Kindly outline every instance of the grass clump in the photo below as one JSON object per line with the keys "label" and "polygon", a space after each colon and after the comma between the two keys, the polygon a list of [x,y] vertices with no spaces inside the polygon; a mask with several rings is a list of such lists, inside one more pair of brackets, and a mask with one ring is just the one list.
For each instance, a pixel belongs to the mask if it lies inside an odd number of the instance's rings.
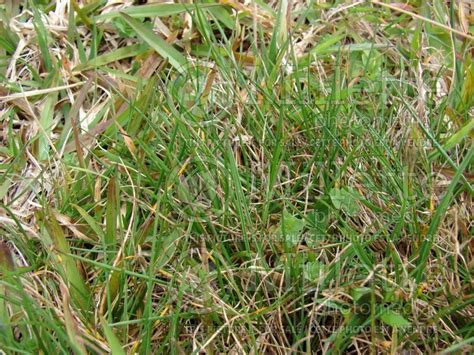
{"label": "grass clump", "polygon": [[0,7],[0,232],[0,348],[5,352],[143,353],[222,352],[423,352],[472,350],[473,333],[472,258],[472,198],[474,65],[472,59],[472,11],[467,2],[410,1],[403,5],[380,1],[211,2],[129,4],[104,1],[6,1]]}

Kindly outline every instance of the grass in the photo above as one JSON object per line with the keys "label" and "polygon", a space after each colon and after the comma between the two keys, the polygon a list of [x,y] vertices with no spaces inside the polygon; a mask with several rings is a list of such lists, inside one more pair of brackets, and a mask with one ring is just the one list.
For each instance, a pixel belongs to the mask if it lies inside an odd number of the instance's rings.
{"label": "grass", "polygon": [[101,1],[5,1],[0,6],[0,348],[4,353],[238,353],[445,352],[471,352],[474,340],[472,204],[474,71],[473,52],[473,8],[468,1],[415,0],[396,3],[385,1],[207,1],[139,4]]}

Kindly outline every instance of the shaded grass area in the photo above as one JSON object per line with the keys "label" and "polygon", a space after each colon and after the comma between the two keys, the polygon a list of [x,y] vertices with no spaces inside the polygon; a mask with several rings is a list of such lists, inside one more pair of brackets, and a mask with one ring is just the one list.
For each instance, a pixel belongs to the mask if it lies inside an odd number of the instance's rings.
{"label": "shaded grass area", "polygon": [[380,1],[364,2],[322,1],[153,3],[146,5],[102,1],[74,2],[5,2],[0,9],[0,111],[0,328],[0,349],[6,352],[142,353],[255,352],[424,352],[472,350],[473,335],[472,256],[473,106],[472,10],[467,1],[410,1],[403,5]]}

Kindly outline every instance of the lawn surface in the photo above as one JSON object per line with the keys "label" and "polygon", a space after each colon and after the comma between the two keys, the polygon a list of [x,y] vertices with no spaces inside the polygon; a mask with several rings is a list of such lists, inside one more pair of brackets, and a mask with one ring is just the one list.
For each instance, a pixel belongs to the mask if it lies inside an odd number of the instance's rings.
{"label": "lawn surface", "polygon": [[184,1],[180,3],[92,0],[27,1],[3,0],[0,7],[0,349],[7,353],[208,353],[394,353],[470,352],[474,343],[473,243],[474,7],[470,1],[416,0],[399,1]]}

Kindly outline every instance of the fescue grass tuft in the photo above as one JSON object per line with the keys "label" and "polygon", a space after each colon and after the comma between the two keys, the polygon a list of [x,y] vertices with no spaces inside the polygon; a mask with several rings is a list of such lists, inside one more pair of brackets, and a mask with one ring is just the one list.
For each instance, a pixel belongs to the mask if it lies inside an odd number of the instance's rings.
{"label": "fescue grass tuft", "polygon": [[260,1],[196,1],[189,3],[82,1],[5,1],[0,4],[0,351],[7,353],[251,353],[394,353],[471,352],[474,340],[473,253],[473,193],[474,15],[470,1]]}

